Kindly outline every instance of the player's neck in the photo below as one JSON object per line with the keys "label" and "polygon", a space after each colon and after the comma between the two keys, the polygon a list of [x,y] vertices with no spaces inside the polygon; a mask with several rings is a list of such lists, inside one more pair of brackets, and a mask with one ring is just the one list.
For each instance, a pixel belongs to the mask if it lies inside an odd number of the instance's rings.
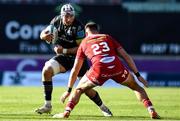
{"label": "player's neck", "polygon": [[96,31],[91,31],[93,32],[88,32],[88,36],[91,35],[95,35],[100,33]]}

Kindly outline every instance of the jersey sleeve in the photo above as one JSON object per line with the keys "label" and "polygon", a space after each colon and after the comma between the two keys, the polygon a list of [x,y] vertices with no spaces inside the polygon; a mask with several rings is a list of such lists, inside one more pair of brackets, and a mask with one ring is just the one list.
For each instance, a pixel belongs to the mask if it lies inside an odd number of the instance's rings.
{"label": "jersey sleeve", "polygon": [[60,21],[60,16],[56,16],[51,20],[50,24],[55,26],[56,28],[57,26]]}
{"label": "jersey sleeve", "polygon": [[118,48],[116,49],[121,48],[122,48],[121,44],[116,40],[110,36],[108,34],[108,37],[111,41],[112,39],[112,41],[114,48]]}
{"label": "jersey sleeve", "polygon": [[76,58],[85,58],[86,57],[84,51],[83,46],[84,48],[84,43],[82,42],[78,48],[76,56]]}

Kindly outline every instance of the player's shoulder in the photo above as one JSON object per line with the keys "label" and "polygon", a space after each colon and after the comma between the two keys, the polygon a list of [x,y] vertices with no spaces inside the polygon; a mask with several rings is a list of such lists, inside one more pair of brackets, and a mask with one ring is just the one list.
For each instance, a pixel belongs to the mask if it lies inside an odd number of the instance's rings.
{"label": "player's shoulder", "polygon": [[51,21],[50,24],[55,24],[60,22],[61,20],[61,19],[60,15],[55,16]]}
{"label": "player's shoulder", "polygon": [[88,36],[85,36],[82,40],[81,44],[82,43],[83,43],[87,41],[89,39]]}
{"label": "player's shoulder", "polygon": [[62,18],[60,17],[62,16],[58,15],[53,18],[56,20],[60,20]]}
{"label": "player's shoulder", "polygon": [[81,42],[81,46],[84,46],[86,43],[87,45],[87,43],[89,40],[90,39],[89,36],[85,36],[82,40]]}
{"label": "player's shoulder", "polygon": [[96,34],[95,37],[100,38],[98,37],[103,38],[109,38],[109,35],[107,34]]}
{"label": "player's shoulder", "polygon": [[105,34],[106,38],[109,40],[114,40],[114,39],[111,35],[107,34]]}
{"label": "player's shoulder", "polygon": [[114,41],[114,38],[112,37],[108,34],[100,34],[99,38],[100,38],[107,41],[111,42]]}
{"label": "player's shoulder", "polygon": [[107,37],[112,37],[108,34],[102,34],[102,36]]}

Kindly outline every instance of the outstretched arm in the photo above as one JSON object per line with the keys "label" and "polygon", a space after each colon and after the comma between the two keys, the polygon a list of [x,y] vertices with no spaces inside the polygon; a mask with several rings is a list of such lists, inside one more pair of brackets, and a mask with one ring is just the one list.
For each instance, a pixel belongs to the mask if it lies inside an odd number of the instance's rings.
{"label": "outstretched arm", "polygon": [[68,83],[68,90],[62,94],[61,98],[60,99],[63,104],[64,102],[69,95],[70,95],[71,91],[72,88],[77,78],[79,72],[81,68],[84,61],[84,59],[80,59],[76,58],[74,64],[74,65],[71,71]]}
{"label": "outstretched arm", "polygon": [[122,48],[118,48],[117,51],[120,56],[125,60],[129,67],[134,73],[138,79],[139,81],[143,83],[145,87],[148,87],[148,83],[139,73],[134,61],[128,53]]}
{"label": "outstretched arm", "polygon": [[117,50],[119,55],[125,60],[131,70],[135,73],[139,72],[138,71],[138,70],[133,60],[129,54],[122,48],[118,48]]}
{"label": "outstretched arm", "polygon": [[71,88],[72,88],[77,78],[79,72],[81,68],[84,61],[84,59],[80,58],[76,58],[74,64],[74,65],[71,71],[68,83],[68,87]]}

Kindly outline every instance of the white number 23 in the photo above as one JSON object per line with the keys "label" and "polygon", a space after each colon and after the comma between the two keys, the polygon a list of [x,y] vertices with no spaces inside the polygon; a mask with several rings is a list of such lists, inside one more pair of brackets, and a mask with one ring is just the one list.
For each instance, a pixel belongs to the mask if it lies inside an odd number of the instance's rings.
{"label": "white number 23", "polygon": [[[107,43],[105,42],[100,42],[102,43],[94,44],[90,47],[94,50],[93,51],[94,55],[100,54],[100,53],[109,51],[110,49]],[[102,47],[102,49],[99,48]]]}

